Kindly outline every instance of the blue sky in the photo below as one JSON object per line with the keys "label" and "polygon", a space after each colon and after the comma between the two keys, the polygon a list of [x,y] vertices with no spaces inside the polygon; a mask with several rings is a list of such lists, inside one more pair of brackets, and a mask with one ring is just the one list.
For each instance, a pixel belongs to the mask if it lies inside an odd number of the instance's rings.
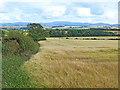
{"label": "blue sky", "polygon": [[1,9],[0,10],[0,22],[44,22],[61,21],[68,21],[75,22],[92,23],[107,23],[114,24],[118,23],[118,1],[112,0],[104,0],[106,1],[101,0],[96,2],[95,0],[87,0],[86,2],[82,0],[25,0],[18,0],[20,1],[14,0],[0,0],[0,8],[3,8]]}

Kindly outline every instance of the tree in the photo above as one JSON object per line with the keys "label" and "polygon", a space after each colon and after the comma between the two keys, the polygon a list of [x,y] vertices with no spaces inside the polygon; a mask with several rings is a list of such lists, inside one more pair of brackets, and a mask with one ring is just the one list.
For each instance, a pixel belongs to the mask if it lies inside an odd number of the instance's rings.
{"label": "tree", "polygon": [[35,23],[31,23],[27,25],[28,31],[29,29],[29,34],[28,35],[34,39],[34,41],[46,40],[45,36],[46,38],[46,34],[47,36],[46,30],[44,30],[42,25]]}

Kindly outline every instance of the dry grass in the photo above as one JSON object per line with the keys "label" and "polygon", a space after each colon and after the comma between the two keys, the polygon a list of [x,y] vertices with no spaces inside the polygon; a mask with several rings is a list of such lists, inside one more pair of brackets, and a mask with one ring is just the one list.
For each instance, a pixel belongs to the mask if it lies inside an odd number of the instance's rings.
{"label": "dry grass", "polygon": [[[111,39],[120,38],[117,36],[101,36],[97,37],[93,36],[91,37],[69,37],[69,39],[73,39],[78,38],[78,39],[89,38],[104,39],[109,39],[113,38]],[[66,39],[66,37],[60,37],[58,38],[54,37],[50,37],[46,39]]]}
{"label": "dry grass", "polygon": [[118,43],[117,41],[97,40],[99,41],[87,40],[82,41],[80,40],[75,40],[53,39],[49,39],[46,41],[41,41],[41,51],[31,58],[31,60],[27,61],[22,68],[26,68],[29,73],[29,74],[33,81],[34,82],[36,83],[36,87],[47,88],[56,88],[54,87],[61,88],[113,88],[118,87],[118,58],[117,51]]}

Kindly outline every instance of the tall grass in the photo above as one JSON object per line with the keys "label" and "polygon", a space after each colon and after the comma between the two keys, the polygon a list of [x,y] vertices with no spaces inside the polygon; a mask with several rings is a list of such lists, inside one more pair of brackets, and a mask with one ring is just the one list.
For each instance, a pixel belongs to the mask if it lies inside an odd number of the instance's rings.
{"label": "tall grass", "polygon": [[41,44],[41,52],[37,53],[31,60],[26,62],[23,66],[28,72],[29,70],[29,75],[32,79],[33,82],[36,83],[36,87],[41,88],[117,88],[118,86],[118,58],[117,41],[95,41],[91,40],[87,41],[74,40],[58,39],[49,39],[46,41],[40,42]]}

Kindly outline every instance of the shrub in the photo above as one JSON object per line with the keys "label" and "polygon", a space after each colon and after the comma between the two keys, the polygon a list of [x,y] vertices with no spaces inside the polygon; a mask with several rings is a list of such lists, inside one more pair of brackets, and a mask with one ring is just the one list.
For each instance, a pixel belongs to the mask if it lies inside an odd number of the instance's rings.
{"label": "shrub", "polygon": [[15,40],[10,40],[6,42],[3,41],[2,47],[3,53],[3,54],[7,55],[8,54],[18,54],[20,49],[20,47],[19,43]]}
{"label": "shrub", "polygon": [[77,39],[79,38],[74,38]]}
{"label": "shrub", "polygon": [[67,36],[66,39],[69,39]]}
{"label": "shrub", "polygon": [[33,54],[37,52],[38,52],[39,48],[38,44],[39,43],[35,42],[34,41],[31,37],[27,36],[25,36],[21,34],[16,31],[17,32],[13,31],[15,32],[10,32],[7,36],[3,38],[2,45],[3,43],[2,52],[3,50],[3,55],[13,54],[18,55],[23,55],[23,57],[25,53],[28,54],[30,54],[28,56],[31,54]]}
{"label": "shrub", "polygon": [[97,40],[97,38],[91,38],[91,40]]}
{"label": "shrub", "polygon": [[120,40],[120,38],[110,38],[112,39],[107,39],[110,40]]}
{"label": "shrub", "polygon": [[5,88],[19,88],[34,87],[34,84],[29,77],[27,71],[21,68],[21,65],[24,64],[25,61],[29,59],[31,55],[37,52],[38,52],[39,48],[40,45],[36,42],[34,42],[34,41],[31,37],[27,36],[25,36],[21,33],[17,31],[12,31],[12,32],[10,31],[7,35],[3,37],[2,44],[2,56],[3,54],[2,62],[2,72],[3,76],[2,81],[2,86]]}

